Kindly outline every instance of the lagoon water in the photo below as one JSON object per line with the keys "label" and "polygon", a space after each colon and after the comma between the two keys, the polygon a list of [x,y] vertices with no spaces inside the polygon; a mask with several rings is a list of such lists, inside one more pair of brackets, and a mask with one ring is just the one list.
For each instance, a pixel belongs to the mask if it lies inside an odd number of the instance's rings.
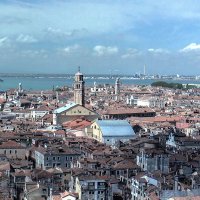
{"label": "lagoon water", "polygon": [[[0,79],[4,80],[2,81],[4,82],[0,82],[0,90],[7,90],[13,88],[17,88],[19,83],[22,83],[23,88],[26,90],[46,90],[58,87],[65,86],[71,87],[73,84],[73,78],[61,77],[25,77],[27,76],[21,77],[17,77],[19,76],[13,77],[7,77],[1,76]],[[158,80],[152,79],[130,79],[126,78],[128,79],[121,79],[122,84],[129,85],[136,85],[134,84],[141,85],[148,85]],[[98,84],[110,84],[114,85],[115,81],[115,78],[108,79],[104,78],[88,78],[84,80],[87,86],[92,86],[95,82]],[[172,82],[176,82],[184,84],[200,84],[200,80],[164,80],[162,81]]]}

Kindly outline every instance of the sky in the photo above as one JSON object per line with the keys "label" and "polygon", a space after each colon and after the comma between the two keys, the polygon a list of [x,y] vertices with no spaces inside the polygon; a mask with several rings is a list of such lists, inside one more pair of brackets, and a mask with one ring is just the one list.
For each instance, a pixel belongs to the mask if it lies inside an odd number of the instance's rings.
{"label": "sky", "polygon": [[200,0],[96,0],[0,0],[0,72],[7,73],[59,73],[70,74],[76,72],[79,65],[84,73],[93,74],[129,74],[142,73],[145,64],[147,74],[168,74],[191,75],[200,75]]}

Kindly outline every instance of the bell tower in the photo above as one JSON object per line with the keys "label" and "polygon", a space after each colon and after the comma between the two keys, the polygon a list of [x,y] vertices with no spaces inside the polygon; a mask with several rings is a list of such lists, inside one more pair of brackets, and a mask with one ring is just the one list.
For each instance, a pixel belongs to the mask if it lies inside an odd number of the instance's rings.
{"label": "bell tower", "polygon": [[80,71],[80,67],[79,66],[78,71],[75,75],[74,86],[74,102],[80,105],[84,106],[85,104],[85,98],[84,100],[85,95],[84,91],[85,87],[85,83],[83,79],[83,75]]}
{"label": "bell tower", "polygon": [[120,89],[120,78],[117,78],[115,82],[115,93],[116,101],[119,101]]}

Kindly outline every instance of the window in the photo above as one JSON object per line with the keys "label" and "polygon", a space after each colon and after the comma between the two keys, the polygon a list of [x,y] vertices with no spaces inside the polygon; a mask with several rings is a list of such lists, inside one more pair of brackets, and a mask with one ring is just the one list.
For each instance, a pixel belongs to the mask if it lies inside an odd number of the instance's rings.
{"label": "window", "polygon": [[57,158],[53,157],[53,161],[54,160]]}
{"label": "window", "polygon": [[17,150],[15,150],[15,154],[17,154]]}
{"label": "window", "polygon": [[66,157],[66,160],[68,160],[68,157]]}
{"label": "window", "polygon": [[47,192],[46,191],[46,189],[42,189],[43,193]]}
{"label": "window", "polygon": [[57,160],[60,160],[60,157],[57,157]]}
{"label": "window", "polygon": [[12,150],[10,150],[10,155],[12,152]]}

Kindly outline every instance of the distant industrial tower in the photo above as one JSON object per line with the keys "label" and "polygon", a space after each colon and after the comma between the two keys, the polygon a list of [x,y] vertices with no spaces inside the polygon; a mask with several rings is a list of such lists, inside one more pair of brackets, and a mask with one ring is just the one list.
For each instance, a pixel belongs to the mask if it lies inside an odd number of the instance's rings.
{"label": "distant industrial tower", "polygon": [[22,83],[19,83],[18,86],[18,92],[21,93],[23,92]]}
{"label": "distant industrial tower", "polygon": [[119,99],[120,91],[120,78],[117,78],[115,82],[115,89],[116,101],[120,100]]}
{"label": "distant industrial tower", "polygon": [[84,95],[85,97],[84,89],[85,89],[84,87],[85,83],[83,79],[83,75],[80,71],[80,66],[78,70],[79,71],[75,74],[74,87],[74,102],[80,105],[84,106],[85,104]]}

